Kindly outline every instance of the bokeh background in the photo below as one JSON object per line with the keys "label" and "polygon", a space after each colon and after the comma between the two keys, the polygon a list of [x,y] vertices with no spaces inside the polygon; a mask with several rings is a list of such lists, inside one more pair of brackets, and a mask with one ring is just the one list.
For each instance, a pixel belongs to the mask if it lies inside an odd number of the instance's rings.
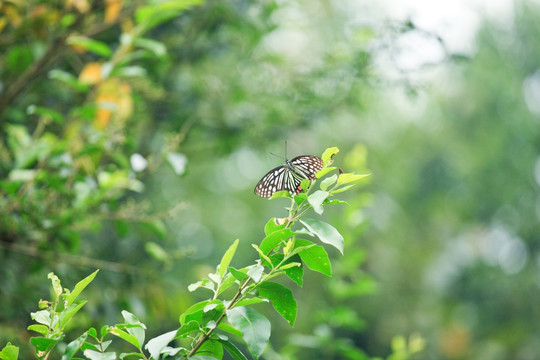
{"label": "bokeh background", "polygon": [[372,174],[370,185],[348,194],[349,207],[329,209],[327,219],[346,236],[345,256],[332,252],[334,277],[307,274],[304,287],[295,291],[300,313],[293,329],[268,307],[257,308],[272,319],[272,339],[265,359],[360,359],[364,356],[389,356],[394,336],[421,336],[427,343],[417,359],[539,359],[540,350],[540,4],[536,1],[454,2],[307,0],[121,1],[0,1],[0,345],[8,341],[22,347],[22,359],[31,358],[26,327],[39,299],[49,297],[48,273],[54,271],[68,288],[98,267],[102,271],[84,294],[90,303],[72,325],[73,331],[121,321],[120,310],[129,309],[148,325],[150,337],[178,327],[178,314],[206,294],[187,292],[187,286],[213,270],[227,247],[238,237],[241,241],[234,265],[246,266],[257,257],[250,244],[260,242],[267,219],[284,215],[284,203],[256,198],[252,189],[264,173],[282,162],[270,152],[291,156],[322,153],[330,145],[341,149],[334,162],[345,171]]}

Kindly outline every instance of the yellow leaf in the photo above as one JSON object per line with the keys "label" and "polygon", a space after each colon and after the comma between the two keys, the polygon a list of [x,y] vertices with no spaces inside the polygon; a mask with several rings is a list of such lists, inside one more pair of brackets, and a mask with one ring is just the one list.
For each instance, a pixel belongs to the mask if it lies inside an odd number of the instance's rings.
{"label": "yellow leaf", "polygon": [[102,64],[94,62],[92,62],[85,65],[79,76],[79,81],[90,85],[94,85],[102,81]]}
{"label": "yellow leaf", "polygon": [[110,24],[114,23],[118,18],[123,6],[123,4],[122,0],[106,0],[105,17],[105,23]]}

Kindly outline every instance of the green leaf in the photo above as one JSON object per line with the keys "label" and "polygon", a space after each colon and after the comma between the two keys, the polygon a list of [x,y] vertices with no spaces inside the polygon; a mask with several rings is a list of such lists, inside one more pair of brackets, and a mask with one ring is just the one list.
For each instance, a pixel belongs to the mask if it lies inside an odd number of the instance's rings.
{"label": "green leaf", "polygon": [[176,336],[179,330],[174,330],[158,336],[153,338],[145,345],[145,349],[148,350],[152,358],[158,359],[161,352]]}
{"label": "green leaf", "polygon": [[[260,249],[257,245],[253,244],[252,243],[252,247],[259,253],[260,257],[263,261],[267,261],[270,262],[268,256],[261,250]],[[248,275],[252,276],[251,275],[250,272],[251,268],[249,271],[248,269]]]}
{"label": "green leaf", "polygon": [[135,18],[137,25],[142,25],[146,31],[151,29],[161,24],[178,16],[191,7],[200,4],[203,0],[166,0],[164,1],[153,1],[148,5],[138,7],[135,14]]}
{"label": "green leaf", "polygon": [[65,120],[62,114],[54,110],[44,107],[42,107],[34,105],[29,105],[26,110],[27,114],[32,115],[38,115],[49,119],[59,124],[64,124]]}
{"label": "green leaf", "polygon": [[281,284],[273,282],[265,281],[257,287],[260,296],[271,301],[275,309],[284,319],[288,321],[291,326],[293,326],[296,318],[297,310],[297,305],[291,290]]}
{"label": "green leaf", "polygon": [[10,342],[8,342],[5,346],[0,353],[0,360],[16,360],[18,359],[19,349],[18,347],[13,345],[12,346]]}
{"label": "green leaf", "polygon": [[242,335],[241,331],[238,330],[224,322],[220,322],[220,323],[218,326],[218,328],[224,331],[239,337],[243,336]]}
{"label": "green leaf", "polygon": [[[320,184],[320,189],[324,191],[325,191],[329,188],[328,187],[335,183],[339,175],[335,174],[323,180]],[[328,169],[330,168],[325,168]]]}
{"label": "green leaf", "polygon": [[[247,275],[251,277],[256,284],[262,277],[264,271],[264,267],[260,265],[252,267],[248,270]],[[254,247],[257,247],[254,245],[253,243]],[[268,259],[269,262],[269,258],[265,258]]]}
{"label": "green leaf", "polygon": [[166,46],[162,43],[155,40],[151,39],[136,37],[134,40],[134,44],[135,46],[143,48],[152,52],[155,56],[159,57],[163,57],[167,53]]}
{"label": "green leaf", "polygon": [[335,194],[340,193],[346,191],[354,186],[356,184],[352,184],[341,187],[336,188],[330,193]]}
{"label": "green leaf", "polygon": [[85,341],[87,337],[87,332],[85,332],[78,338],[69,343],[67,346],[63,356],[62,356],[61,360],[71,360],[73,357],[79,350]]}
{"label": "green leaf", "polygon": [[179,320],[183,326],[186,322],[187,316],[189,315],[200,311],[202,314],[202,312],[204,308],[210,301],[211,300],[205,300],[191,306],[187,309],[181,314]]}
{"label": "green leaf", "polygon": [[270,253],[280,242],[289,238],[294,235],[290,228],[285,228],[280,230],[275,231],[265,237],[262,241],[259,248],[265,254]]}
{"label": "green leaf", "polygon": [[155,259],[159,261],[164,263],[170,260],[169,257],[169,253],[163,249],[164,248],[155,242],[149,241],[145,243],[145,251],[151,256]]}
{"label": "green leaf", "polygon": [[90,282],[92,282],[95,277],[99,271],[100,270],[96,270],[96,271],[77,283],[67,299],[66,302],[68,306],[72,304],[83,290],[88,286]]}
{"label": "green leaf", "polygon": [[208,289],[212,291],[215,289],[214,282],[208,279],[205,278],[201,280],[191,284],[188,287],[188,291],[192,292],[201,287]]}
{"label": "green leaf", "polygon": [[84,355],[89,359],[92,360],[116,360],[116,352],[109,352],[103,353],[96,351],[88,349],[84,351]]}
{"label": "green leaf", "polygon": [[65,42],[69,45],[77,46],[86,50],[94,53],[103,57],[108,58],[111,56],[112,52],[108,45],[106,43],[102,42],[83,36],[70,35]]}
{"label": "green leaf", "polygon": [[47,334],[48,330],[48,326],[36,324],[35,324],[28,326],[28,330],[37,332],[43,335]]}
{"label": "green leaf", "polygon": [[299,252],[299,256],[306,265],[310,269],[321,273],[330,277],[332,276],[331,264],[327,254],[325,250],[322,246],[315,245],[310,241],[301,239],[297,239],[296,242],[295,247],[304,247],[305,249]]}
{"label": "green leaf", "polygon": [[326,191],[318,190],[308,197],[308,201],[311,205],[316,213],[320,215],[323,213],[323,209],[322,204],[324,201],[329,195],[330,194]]}
{"label": "green leaf", "polygon": [[30,337],[30,342],[35,348],[37,352],[47,352],[53,348],[61,339],[60,338],[56,339],[47,338],[39,337],[32,337],[31,339]]}
{"label": "green leaf", "polygon": [[262,354],[268,343],[271,332],[271,325],[268,319],[250,307],[238,307],[227,311],[227,317],[230,323],[236,328],[242,332],[242,336],[247,345],[250,352],[255,358],[259,358]]}
{"label": "green leaf", "polygon": [[367,174],[364,174],[360,175],[352,173],[344,173],[340,174],[337,180],[337,186],[341,185],[354,182],[358,182],[358,181],[367,177],[371,175]]}
{"label": "green leaf", "polygon": [[198,322],[194,320],[192,320],[183,325],[182,325],[180,329],[178,329],[175,337],[184,337],[195,331],[198,331],[200,326]]}
{"label": "green leaf", "polygon": [[50,279],[51,280],[53,289],[56,295],[56,297],[60,296],[62,293],[63,292],[60,280],[53,272],[50,272],[48,275],[48,279]]}
{"label": "green leaf", "polygon": [[87,332],[90,336],[97,340],[97,332],[95,328],[90,328]]}
{"label": "green leaf", "polygon": [[52,69],[48,74],[49,79],[56,80],[68,85],[78,91],[86,91],[90,89],[90,85],[81,82],[74,76],[70,73],[62,70],[56,69]]}
{"label": "green leaf", "polygon": [[306,219],[302,220],[299,220],[309,231],[313,233],[324,243],[330,244],[335,247],[343,254],[344,244],[344,238],[334,227],[329,224],[319,220],[313,219]]}
{"label": "green leaf", "polygon": [[60,329],[63,329],[69,320],[88,302],[86,301],[81,301],[80,303],[76,304],[72,304],[62,311],[59,317],[59,323]]}
{"label": "green leaf", "polygon": [[[198,355],[210,356],[213,358],[218,359],[222,359],[223,355],[223,346],[220,341],[212,340],[207,340],[198,350],[196,353],[196,357]],[[192,359],[194,358],[189,358]]]}
{"label": "green leaf", "polygon": [[276,223],[277,218],[271,218],[267,223],[265,226],[264,230],[266,235],[268,235],[276,231],[283,229],[286,226],[283,224],[279,225],[281,224]]}
{"label": "green leaf", "polygon": [[217,270],[222,278],[223,278],[236,251],[239,241],[237,238],[234,242],[228,249],[225,253],[221,260],[220,264],[218,265]]}
{"label": "green leaf", "polygon": [[229,354],[232,358],[234,360],[248,360],[245,356],[234,344],[229,341],[225,340],[220,340],[220,341],[225,349]]}
{"label": "green leaf", "polygon": [[145,338],[145,332],[146,326],[142,323],[139,320],[136,316],[129,312],[123,309],[122,315],[127,324],[132,325],[136,325],[131,327],[127,327],[127,332],[137,338],[139,346],[137,348],[140,350]]}
{"label": "green leaf", "polygon": [[46,325],[48,328],[51,324],[51,316],[49,310],[39,310],[41,311],[33,312],[30,314],[32,319],[40,324]]}
{"label": "green leaf", "polygon": [[238,270],[232,267],[229,267],[229,270],[234,278],[240,281],[242,281],[249,277],[246,273],[247,273],[247,270],[243,269],[242,270]]}
{"label": "green leaf", "polygon": [[255,298],[251,298],[242,300],[238,302],[235,306],[247,306],[259,303],[268,302],[268,301],[269,300],[256,297]]}
{"label": "green leaf", "polygon": [[226,274],[226,275],[219,287],[218,295],[225,291],[227,289],[232,285],[236,283],[236,278],[230,274]]}
{"label": "green leaf", "polygon": [[117,327],[112,327],[109,332],[116,336],[131,344],[138,349],[140,349],[140,343],[136,336],[132,335],[125,331],[120,329]]}
{"label": "green leaf", "polygon": [[[300,286],[302,286],[303,282],[303,272],[302,261],[298,254],[292,256],[283,263],[281,268],[287,276]],[[271,256],[271,260],[274,267],[278,265],[283,259],[284,255],[280,253],[276,253]],[[299,263],[301,266],[288,267],[286,266],[293,263]]]}
{"label": "green leaf", "polygon": [[130,352],[132,353],[121,353],[119,357],[120,360],[121,360],[125,359],[129,357],[131,360],[134,356],[135,357],[139,359],[146,359],[143,354],[134,352]]}
{"label": "green leaf", "polygon": [[328,173],[336,169],[336,167],[325,167],[316,174],[317,179],[318,178],[321,178]]}
{"label": "green leaf", "polygon": [[331,163],[330,161],[335,154],[339,153],[339,149],[336,147],[330,147],[332,148],[327,148],[322,155],[321,158],[322,159],[325,166],[330,162]]}
{"label": "green leaf", "polygon": [[[294,200],[297,205],[301,205],[302,203],[306,201],[307,197],[306,193],[299,193],[294,196]],[[305,179],[308,181],[310,180]]]}
{"label": "green leaf", "polygon": [[270,200],[277,198],[281,198],[283,197],[287,198],[291,198],[291,194],[286,190],[281,190],[283,191],[278,191],[273,194],[269,199]]}

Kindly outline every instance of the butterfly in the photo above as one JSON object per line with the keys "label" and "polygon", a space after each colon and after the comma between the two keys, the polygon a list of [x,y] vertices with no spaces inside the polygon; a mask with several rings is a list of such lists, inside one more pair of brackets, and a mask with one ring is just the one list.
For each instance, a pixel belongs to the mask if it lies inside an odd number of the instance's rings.
{"label": "butterfly", "polygon": [[311,155],[303,155],[294,158],[291,160],[285,159],[285,165],[279,166],[269,171],[259,182],[254,189],[254,193],[259,196],[265,198],[271,197],[275,192],[283,190],[289,191],[292,195],[300,193],[303,190],[300,185],[302,180],[307,179],[314,180],[315,176],[323,167],[323,162],[321,158]]}

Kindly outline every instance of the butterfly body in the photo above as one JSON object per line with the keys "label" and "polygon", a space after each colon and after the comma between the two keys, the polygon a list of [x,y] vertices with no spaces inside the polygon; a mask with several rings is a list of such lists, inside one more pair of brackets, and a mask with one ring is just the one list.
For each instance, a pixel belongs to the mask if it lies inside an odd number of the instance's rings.
{"label": "butterfly body", "polygon": [[305,179],[315,180],[317,172],[323,168],[323,161],[319,157],[310,155],[301,155],[290,160],[286,159],[284,165],[276,167],[268,172],[258,183],[254,191],[258,196],[266,198],[271,196],[278,191],[286,190],[293,194],[298,194],[303,190],[300,185],[301,181]]}

